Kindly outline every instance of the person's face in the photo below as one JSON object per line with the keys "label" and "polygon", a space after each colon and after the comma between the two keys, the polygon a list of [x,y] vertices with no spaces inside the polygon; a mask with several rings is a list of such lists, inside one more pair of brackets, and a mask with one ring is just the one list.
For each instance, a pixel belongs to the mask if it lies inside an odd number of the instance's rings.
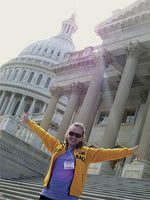
{"label": "person's face", "polygon": [[68,147],[74,147],[80,142],[83,140],[83,129],[80,127],[72,125],[68,130],[66,134],[66,138],[68,142]]}

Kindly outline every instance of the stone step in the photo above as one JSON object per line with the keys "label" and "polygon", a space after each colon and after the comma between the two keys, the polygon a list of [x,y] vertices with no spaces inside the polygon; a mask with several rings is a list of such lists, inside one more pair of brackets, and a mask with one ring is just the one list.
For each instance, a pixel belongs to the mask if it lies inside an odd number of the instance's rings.
{"label": "stone step", "polygon": [[91,193],[86,193],[87,196],[85,196],[85,200],[88,196],[88,198],[91,198],[91,200],[97,199],[98,200],[102,199],[105,200],[131,200],[126,197],[125,198],[121,197],[112,196],[102,195],[101,194],[97,196],[98,195],[93,196],[90,196]]}
{"label": "stone step", "polygon": [[[111,186],[111,189],[115,191],[119,191],[117,190],[122,191],[127,191],[125,190],[132,191],[133,190],[133,186],[131,185],[127,186],[126,187],[124,186]],[[147,187],[141,187],[143,186],[136,188],[134,186],[134,192],[136,190],[137,191],[138,189],[139,192],[143,192],[142,191],[146,193],[149,193],[149,190],[147,189],[149,187],[150,187],[149,185],[147,188],[145,188]],[[110,186],[108,185],[106,186],[105,184],[104,186],[102,185],[95,184],[99,190],[107,189],[106,190],[108,189],[106,188]],[[85,189],[89,190],[88,189],[92,190],[93,189],[94,191],[95,187],[96,186],[91,185],[87,185],[83,188]]]}
{"label": "stone step", "polygon": [[128,193],[128,191],[127,191],[123,193],[121,193],[118,191],[115,192],[110,189],[110,191],[106,190],[108,191],[102,191],[96,192],[98,191],[91,191],[90,189],[90,193],[89,193],[85,191],[86,193],[86,195],[94,197],[92,196],[98,196],[102,198],[107,197],[107,198],[111,198],[113,197],[115,199],[126,199],[128,197],[130,199],[132,199],[141,200],[141,196],[143,200],[147,200],[147,199],[149,200],[150,199],[150,195],[149,194],[147,195],[140,194],[139,196],[136,194],[133,195],[132,193]]}
{"label": "stone step", "polygon": [[84,190],[85,191],[89,191],[90,190],[92,192],[97,192],[95,191],[104,192],[102,191],[109,192],[110,191],[122,193],[126,193],[127,192],[132,194],[136,193],[134,194],[142,194],[149,195],[150,193],[148,190],[140,189],[137,190],[136,188],[136,190],[133,188],[128,189],[130,188],[122,189],[124,188],[119,189],[121,188],[117,188],[113,189],[115,188],[112,188],[108,187],[110,188],[101,187],[101,188],[96,186],[97,188],[98,189],[90,188],[85,187]]}
{"label": "stone step", "polygon": [[19,195],[15,195],[7,193],[0,193],[4,196],[5,196],[6,199],[3,200],[38,200],[39,198],[39,197],[35,199],[32,198],[32,199],[28,197],[29,198],[26,198],[21,195],[17,196]]}
{"label": "stone step", "polygon": [[40,186],[36,185],[38,186],[34,185],[21,185],[20,183],[20,185],[17,183],[10,183],[2,182],[4,183],[0,182],[0,188],[5,188],[9,187],[13,189],[16,188],[17,190],[17,188],[24,191],[25,190],[29,190],[29,192],[33,190],[36,192],[37,191],[41,191],[42,187],[43,186]]}
{"label": "stone step", "polygon": [[[118,177],[108,177],[92,176],[88,176],[84,190],[80,198],[80,200],[150,200],[150,180],[138,179],[129,179]],[[42,185],[33,183],[31,183],[25,182],[28,180],[23,180],[23,182],[17,181],[6,180],[0,179],[0,193],[10,200],[37,200],[42,189]],[[40,179],[36,179],[37,182],[42,180]]]}
{"label": "stone step", "polygon": [[35,186],[35,190],[37,188],[40,188],[41,190],[42,187],[43,186],[35,183],[26,183],[18,181],[7,180],[5,179],[0,179],[0,183],[6,184],[10,184],[22,187],[26,187],[24,186],[30,187],[30,186],[34,188]]}
{"label": "stone step", "polygon": [[36,190],[36,191],[33,189],[27,188],[29,189],[23,188],[25,189],[21,188],[17,188],[13,186],[9,185],[6,186],[5,184],[5,186],[0,184],[0,187],[2,192],[5,191],[12,191],[28,194],[33,195],[37,195],[37,193],[38,193],[42,190]]}
{"label": "stone step", "polygon": [[[43,187],[37,184],[33,184],[35,185],[28,183],[30,184],[26,183],[23,183],[11,181],[7,181],[3,180],[2,183],[3,181],[3,185],[9,185],[11,182],[13,187],[14,185],[15,187],[19,186],[21,188],[30,188],[30,186],[34,188],[36,190],[38,190],[38,188],[40,189]],[[114,191],[116,189],[124,190],[128,189],[128,190],[132,190],[133,188],[133,186],[128,183],[129,184],[125,187],[127,188],[125,189],[124,188],[125,185],[111,185],[111,189],[112,187]],[[88,191],[88,189],[93,189],[95,188],[95,184],[91,183],[89,184],[88,182],[85,186],[85,187]],[[147,184],[145,190],[143,186],[142,189],[140,184],[137,188],[136,186],[136,189],[143,191],[143,189],[146,193],[146,189],[149,193],[149,190],[147,190],[147,186],[148,186]],[[99,189],[103,189],[107,186],[109,185],[107,184],[108,185],[101,184],[96,184]],[[135,189],[135,185],[134,188]],[[149,185],[150,187],[150,184]]]}
{"label": "stone step", "polygon": [[79,200],[106,200],[104,199],[99,197],[93,198],[95,197],[84,196],[82,194]]}
{"label": "stone step", "polygon": [[4,189],[5,188],[0,188],[0,193],[7,198],[5,194],[17,197],[23,197],[27,199],[38,199],[39,195],[38,193],[36,194],[26,193],[26,191],[21,191],[16,188],[16,190],[13,189],[12,191],[10,188]]}

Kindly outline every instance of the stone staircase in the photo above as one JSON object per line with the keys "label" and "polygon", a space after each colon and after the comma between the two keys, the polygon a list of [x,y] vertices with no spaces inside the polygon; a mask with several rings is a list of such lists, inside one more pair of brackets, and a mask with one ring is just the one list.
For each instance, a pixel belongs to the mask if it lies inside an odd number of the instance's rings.
{"label": "stone staircase", "polygon": [[[148,179],[136,179],[126,178],[107,176],[102,176],[88,175],[85,187],[84,186],[84,191],[81,196],[79,200],[150,200],[150,180]],[[43,179],[39,178],[27,179],[17,181],[0,179],[0,193],[4,198],[5,196],[4,200],[8,199],[11,200],[38,200],[40,191],[42,190],[42,180]],[[4,199],[1,197],[0,195],[0,199]]]}

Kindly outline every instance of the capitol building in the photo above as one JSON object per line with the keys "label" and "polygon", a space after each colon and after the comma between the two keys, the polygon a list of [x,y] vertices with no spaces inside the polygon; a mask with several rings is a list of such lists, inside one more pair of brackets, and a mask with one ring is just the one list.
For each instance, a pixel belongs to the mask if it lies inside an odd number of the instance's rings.
{"label": "capitol building", "polygon": [[134,178],[150,178],[150,0],[137,0],[124,9],[114,11],[111,17],[102,22],[95,27],[95,32],[102,40],[102,44],[97,44],[97,46],[90,46],[77,52],[72,37],[78,29],[76,22],[76,18],[74,14],[68,19],[62,22],[62,26],[59,34],[49,39],[38,41],[28,46],[16,57],[3,64],[0,69],[0,159],[2,164],[0,171],[0,178],[17,178],[44,175],[49,162],[50,156],[39,138],[25,125],[20,122],[20,116],[23,111],[29,112],[29,118],[37,122],[40,126],[60,140],[63,141],[64,136],[70,124],[77,121],[83,123],[86,129],[86,135],[87,145],[96,148],[101,147],[105,148],[128,147],[132,147],[139,144],[143,154],[143,161],[137,161],[132,157],[111,162],[91,164],[88,173],[97,175],[102,174]]}

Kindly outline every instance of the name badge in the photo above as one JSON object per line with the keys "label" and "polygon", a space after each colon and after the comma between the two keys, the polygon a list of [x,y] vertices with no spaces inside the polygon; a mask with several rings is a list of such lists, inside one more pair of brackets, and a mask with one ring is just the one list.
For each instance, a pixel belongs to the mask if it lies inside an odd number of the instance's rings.
{"label": "name badge", "polygon": [[74,169],[74,162],[72,161],[65,161],[64,164],[64,169]]}

